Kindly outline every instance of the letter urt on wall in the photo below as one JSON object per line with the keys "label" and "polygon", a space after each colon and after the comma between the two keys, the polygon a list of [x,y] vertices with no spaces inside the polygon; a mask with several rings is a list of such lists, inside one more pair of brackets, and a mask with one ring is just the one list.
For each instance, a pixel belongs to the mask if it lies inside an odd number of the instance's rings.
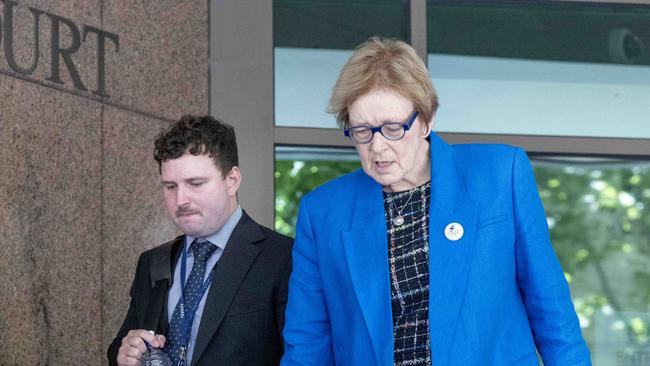
{"label": "letter urt on wall", "polygon": [[[91,93],[104,98],[108,98],[106,75],[106,40],[109,39],[114,45],[115,53],[119,52],[119,35],[88,25],[82,24],[81,29],[72,20],[65,17],[30,7],[27,8],[31,14],[31,23],[15,22],[15,16],[27,13],[18,9],[22,8],[17,1],[7,0],[0,0],[4,8],[0,15],[0,41],[3,45],[5,59],[10,69],[14,72],[30,77],[37,68],[40,55],[40,33],[41,15],[45,14],[50,22],[50,52],[49,75],[44,79],[57,84],[65,84],[61,77],[61,59],[76,89],[88,93],[88,89],[81,78],[73,58],[86,41],[87,36],[92,33],[96,36],[96,89]],[[14,27],[26,25],[31,26],[33,38],[32,42],[25,42],[26,46],[20,42],[16,43],[14,37]],[[17,43],[23,47],[32,46],[32,56],[30,65],[19,65],[16,59],[16,48]],[[62,40],[63,34],[70,34],[71,40]],[[61,24],[68,28],[69,32],[61,31]],[[65,49],[62,44],[69,44]]]}

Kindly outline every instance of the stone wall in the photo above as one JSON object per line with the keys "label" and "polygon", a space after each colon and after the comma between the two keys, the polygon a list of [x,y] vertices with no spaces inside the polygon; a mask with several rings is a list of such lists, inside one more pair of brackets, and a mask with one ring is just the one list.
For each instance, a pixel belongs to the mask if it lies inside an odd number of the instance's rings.
{"label": "stone wall", "polygon": [[[177,233],[164,213],[157,168],[152,158],[152,142],[159,130],[185,113],[208,114],[208,30],[208,1],[168,0],[155,1],[67,0],[18,1],[0,0],[0,157],[0,325],[0,365],[106,365],[105,352],[128,307],[128,294],[137,258],[141,252],[173,237]],[[38,41],[38,61],[34,64],[36,37]]]}

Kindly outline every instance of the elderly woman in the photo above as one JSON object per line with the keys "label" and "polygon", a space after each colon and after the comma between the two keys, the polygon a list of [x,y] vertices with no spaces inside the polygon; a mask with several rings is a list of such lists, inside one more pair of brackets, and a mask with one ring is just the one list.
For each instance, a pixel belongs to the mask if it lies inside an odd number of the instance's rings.
{"label": "elderly woman", "polygon": [[590,365],[590,355],[582,336],[564,275],[550,243],[546,220],[529,161],[521,149],[503,145],[447,145],[432,130],[438,101],[425,66],[410,46],[402,42],[372,38],[358,48],[342,70],[334,89],[329,108],[355,146],[363,168],[327,183],[301,199],[284,331],[285,345],[284,365],[538,365],[537,350],[547,366]]}

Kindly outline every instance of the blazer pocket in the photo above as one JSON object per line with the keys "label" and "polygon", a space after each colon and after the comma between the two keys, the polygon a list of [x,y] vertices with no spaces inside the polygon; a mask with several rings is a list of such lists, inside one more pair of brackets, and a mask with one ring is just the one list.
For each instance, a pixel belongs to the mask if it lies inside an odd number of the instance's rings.
{"label": "blazer pocket", "polygon": [[477,232],[483,232],[487,231],[492,230],[497,227],[501,223],[506,223],[510,221],[511,216],[507,214],[499,215],[490,217],[483,221],[479,223],[478,227]]}
{"label": "blazer pocket", "polygon": [[508,364],[510,366],[539,366],[540,364],[538,360],[538,357],[536,352],[532,352],[525,355],[515,358],[515,360],[511,360]]}
{"label": "blazer pocket", "polygon": [[259,312],[267,310],[272,305],[262,302],[257,302],[237,303],[233,303],[226,314],[227,317],[231,317],[244,315],[252,313]]}

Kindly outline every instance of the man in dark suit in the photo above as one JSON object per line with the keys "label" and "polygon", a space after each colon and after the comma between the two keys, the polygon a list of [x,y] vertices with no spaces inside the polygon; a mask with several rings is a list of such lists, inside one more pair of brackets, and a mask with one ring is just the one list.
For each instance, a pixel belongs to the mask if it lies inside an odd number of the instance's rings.
{"label": "man in dark suit", "polygon": [[154,157],[159,166],[167,211],[176,225],[184,235],[142,254],[139,259],[131,291],[131,301],[125,320],[108,350],[109,365],[140,365],[147,347],[163,348],[175,365],[277,365],[283,353],[282,333],[288,281],[291,270],[291,239],[259,225],[238,206],[237,193],[241,179],[238,163],[235,135],[232,127],[210,117],[185,116],[167,130],[163,130],[155,142]]}

